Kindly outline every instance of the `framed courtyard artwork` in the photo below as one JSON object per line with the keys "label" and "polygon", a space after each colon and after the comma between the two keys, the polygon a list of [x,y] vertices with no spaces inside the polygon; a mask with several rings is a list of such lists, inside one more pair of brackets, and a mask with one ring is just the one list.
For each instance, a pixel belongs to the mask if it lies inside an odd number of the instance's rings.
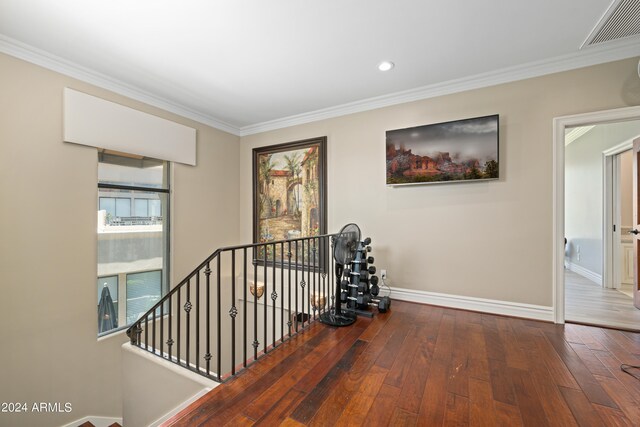
{"label": "framed courtyard artwork", "polygon": [[[321,235],[326,233],[326,136],[264,147],[253,149],[253,235],[254,243],[266,243]],[[266,246],[266,254],[263,246],[257,251],[254,261],[260,263],[265,262],[265,256],[268,263],[277,263],[287,261],[287,257],[282,254],[281,245]],[[297,245],[292,244],[293,262],[299,252],[298,264],[305,262],[301,248],[295,249]],[[318,266],[314,260],[313,265]]]}

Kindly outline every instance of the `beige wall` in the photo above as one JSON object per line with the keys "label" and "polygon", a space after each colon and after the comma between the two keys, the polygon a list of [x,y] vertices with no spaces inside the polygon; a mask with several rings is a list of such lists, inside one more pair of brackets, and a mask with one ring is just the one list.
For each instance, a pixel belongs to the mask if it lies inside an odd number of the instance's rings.
{"label": "beige wall", "polygon": [[0,402],[71,402],[74,411],[67,414],[0,414],[0,425],[48,426],[59,425],[90,415],[120,417],[122,413],[120,374],[121,344],[127,340],[123,332],[97,341],[96,286],[96,235],[97,157],[95,149],[62,142],[62,92],[66,86],[178,122],[197,129],[197,167],[175,165],[173,179],[172,231],[173,241],[173,282],[182,277],[217,247],[239,242],[237,166],[239,162],[238,137],[159,110],[5,55],[0,55],[0,341]]}
{"label": "beige wall", "polygon": [[[551,306],[552,140],[552,117],[639,104],[640,86],[636,72],[637,58],[493,87],[375,110],[242,138],[238,148],[239,138],[0,54],[0,285],[3,293],[0,299],[0,401],[72,402],[74,412],[67,414],[0,415],[0,425],[57,425],[89,415],[121,416],[120,346],[126,339],[122,334],[96,341],[96,150],[62,142],[62,89],[67,86],[195,127],[198,131],[198,167],[175,165],[173,185],[173,280],[179,279],[216,247],[251,241],[251,148],[324,135],[328,137],[329,230],[336,231],[346,222],[356,221],[372,239],[377,268],[387,268],[392,286]],[[500,113],[500,181],[392,188],[385,187],[384,130]],[[345,191],[355,175],[359,190],[354,196]]]}
{"label": "beige wall", "polygon": [[[388,270],[389,283],[397,287],[547,306],[552,305],[552,119],[558,116],[623,107],[640,102],[640,85],[636,70],[638,58],[593,67],[354,114],[241,138],[240,169],[240,189],[241,241],[250,241],[251,234],[251,150],[256,147],[326,135],[328,139],[328,225],[332,233],[351,220],[360,225],[365,235],[371,236],[375,266]],[[500,113],[500,180],[496,182],[464,183],[394,188],[385,186],[385,130]],[[348,191],[355,182],[357,190],[354,194]]]}

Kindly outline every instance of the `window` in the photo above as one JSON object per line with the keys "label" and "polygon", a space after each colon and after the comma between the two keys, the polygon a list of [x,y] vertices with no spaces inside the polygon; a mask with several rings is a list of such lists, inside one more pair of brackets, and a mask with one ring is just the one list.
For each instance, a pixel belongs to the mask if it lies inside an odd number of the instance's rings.
{"label": "window", "polygon": [[135,211],[134,209],[135,216],[141,217],[145,217],[149,216],[148,212],[150,212],[148,208],[149,204],[147,199],[141,199],[137,198],[136,200],[135,198]]}
{"label": "window", "polygon": [[[169,242],[168,225],[169,163],[138,156],[125,157],[102,152],[99,156],[98,171],[98,261],[98,312],[99,334],[108,333],[131,324],[161,299],[168,289]],[[111,304],[99,301],[106,283],[114,305],[109,311],[99,305]],[[104,313],[116,313],[105,317],[112,319],[105,323]]]}
{"label": "window", "polygon": [[162,270],[128,274],[126,278],[127,305],[126,312],[127,324],[134,322],[151,307],[161,299],[162,295]]}

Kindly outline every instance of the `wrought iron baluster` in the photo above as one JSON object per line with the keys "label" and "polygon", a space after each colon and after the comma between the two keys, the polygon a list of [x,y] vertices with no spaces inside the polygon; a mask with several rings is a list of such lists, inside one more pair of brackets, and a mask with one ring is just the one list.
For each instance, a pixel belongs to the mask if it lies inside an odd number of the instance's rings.
{"label": "wrought iron baluster", "polygon": [[[311,241],[308,241],[306,258],[307,264],[307,286],[309,286],[308,294],[310,296],[312,288],[311,287],[311,263],[310,265],[311,257]],[[310,323],[312,318],[311,311],[311,303],[310,298],[306,298],[308,318],[307,316],[307,327]],[[304,320],[303,322],[303,328],[304,326]],[[304,303],[304,298],[303,301]]]}
{"label": "wrought iron baluster", "polygon": [[206,351],[205,355],[206,367],[206,373],[208,377],[210,374],[210,362],[211,358],[210,341],[210,279],[211,271],[209,262],[207,262],[204,272],[205,272],[206,292],[206,301],[205,305],[206,317],[205,331],[206,337]]}
{"label": "wrought iron baluster", "polygon": [[222,374],[221,369],[221,304],[221,259],[222,255],[219,253],[217,259],[217,306],[216,310],[217,320],[217,351],[216,355],[217,365],[217,376],[219,382]]}
{"label": "wrought iron baluster", "polygon": [[164,357],[164,345],[163,347],[164,341],[164,305],[163,303],[160,307],[160,343],[160,349],[159,349],[161,358],[162,357]]}
{"label": "wrought iron baluster", "polygon": [[288,329],[289,333],[289,339],[292,335],[292,322],[291,317],[292,313],[291,308],[291,298],[292,294],[291,283],[291,261],[292,257],[291,248],[291,241],[288,241],[288,280],[288,310],[289,318],[287,322]]}
{"label": "wrought iron baluster", "polygon": [[153,310],[152,315],[152,349],[154,354],[155,354],[157,350],[156,349],[156,310]]}
{"label": "wrought iron baluster", "polygon": [[300,284],[302,297],[301,304],[300,322],[296,323],[302,323],[303,328],[304,326],[305,318],[305,314],[304,310],[305,306],[305,240],[302,240],[301,243],[302,248],[301,271],[301,280]]}
{"label": "wrought iron baluster", "polygon": [[148,350],[148,316],[149,315],[145,316],[145,326],[144,330],[145,338],[145,350],[149,351]]}
{"label": "wrought iron baluster", "polygon": [[185,352],[186,356],[185,363],[185,367],[190,368],[190,312],[192,308],[192,304],[190,300],[190,280],[188,280],[186,287],[186,301],[184,307],[184,311],[186,312],[185,319],[185,325],[186,329],[185,333],[186,337],[186,350]]}
{"label": "wrought iron baluster", "polygon": [[276,291],[277,287],[276,280],[276,247],[275,242],[272,246],[272,272],[273,290],[271,294],[271,298],[273,302],[272,313],[272,343],[274,349],[276,346],[276,300],[278,295]]}
{"label": "wrought iron baluster", "polygon": [[196,309],[195,324],[196,328],[195,341],[196,342],[195,347],[196,355],[195,353],[196,371],[200,373],[200,270],[196,274],[196,280],[195,284],[196,290]]}
{"label": "wrought iron baluster", "polygon": [[[280,257],[281,279],[281,285],[280,290],[281,298],[285,297],[284,296],[284,242],[280,242]],[[280,327],[281,329],[281,338],[280,343],[284,342],[284,301],[282,300],[280,305],[281,317]]]}
{"label": "wrought iron baluster", "polygon": [[172,319],[173,315],[172,310],[172,302],[173,296],[170,296],[168,300],[168,338],[167,342],[168,358],[169,361],[172,361],[172,348],[173,344],[172,333]]}
{"label": "wrought iron baluster", "polygon": [[267,301],[268,291],[268,273],[267,269],[268,257],[268,252],[267,245],[265,244],[263,245],[264,251],[264,293],[265,301],[264,299],[263,320],[263,329],[264,333],[263,340],[263,351],[265,355],[267,352],[268,333],[267,320],[267,313],[268,305]]}
{"label": "wrought iron baluster", "polygon": [[253,330],[254,334],[254,340],[252,344],[254,350],[254,354],[253,361],[257,360],[257,351],[259,344],[257,333],[258,335],[258,327],[257,323],[258,313],[257,309],[258,303],[258,278],[257,274],[258,270],[257,268],[259,256],[259,251],[257,246],[253,248],[254,268],[254,289],[253,300],[254,316],[253,318],[254,322],[254,326]]}
{"label": "wrought iron baluster", "polygon": [[177,316],[176,345],[176,357],[177,359],[176,364],[181,365],[180,357],[181,349],[181,293],[181,289],[178,289],[177,294]]}
{"label": "wrought iron baluster", "polygon": [[312,249],[313,269],[313,295],[312,299],[313,299],[312,305],[314,305],[313,312],[313,319],[315,320],[318,307],[319,301],[317,303],[316,299],[319,298],[319,294],[316,281],[317,271],[316,255],[317,251],[317,243],[316,238],[312,238],[313,245]]}
{"label": "wrought iron baluster", "polygon": [[294,316],[293,321],[295,324],[295,332],[298,333],[298,324],[297,320],[298,310],[298,270],[299,272],[298,263],[298,239],[295,242],[295,267],[296,265],[295,274],[295,281],[294,285],[295,293],[295,311],[292,316]]}
{"label": "wrought iron baluster", "polygon": [[237,312],[235,295],[236,291],[235,286],[236,286],[235,273],[235,250],[232,250],[231,253],[232,273],[231,277],[232,283],[231,294],[232,292],[232,305],[229,314],[231,318],[231,371],[232,375],[235,375],[235,323]]}
{"label": "wrought iron baluster", "polygon": [[247,368],[247,285],[247,249],[245,246],[243,249],[243,314],[243,367]]}

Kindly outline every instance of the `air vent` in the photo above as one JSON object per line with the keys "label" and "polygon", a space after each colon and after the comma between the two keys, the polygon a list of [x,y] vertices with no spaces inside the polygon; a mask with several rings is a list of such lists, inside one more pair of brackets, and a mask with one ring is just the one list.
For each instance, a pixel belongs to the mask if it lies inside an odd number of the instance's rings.
{"label": "air vent", "polygon": [[589,46],[629,37],[640,35],[640,1],[636,0],[618,0],[613,2],[605,14],[598,23],[581,47]]}

